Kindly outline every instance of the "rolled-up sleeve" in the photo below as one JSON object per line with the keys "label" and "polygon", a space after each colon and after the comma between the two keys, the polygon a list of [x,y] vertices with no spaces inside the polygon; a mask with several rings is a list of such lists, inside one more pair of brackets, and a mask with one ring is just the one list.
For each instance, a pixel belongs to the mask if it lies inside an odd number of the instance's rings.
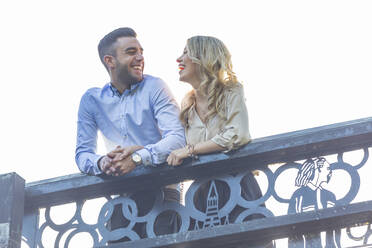
{"label": "rolled-up sleeve", "polygon": [[226,123],[222,130],[216,135],[212,139],[212,141],[221,146],[225,148],[229,151],[237,148],[250,142],[251,138],[249,131],[248,114],[245,102],[243,87],[239,86],[228,90],[229,91],[226,95]]}
{"label": "rolled-up sleeve", "polygon": [[77,130],[77,140],[75,154],[75,160],[80,170],[84,173],[95,175],[102,173],[98,167],[97,163],[101,156],[96,154],[97,140],[97,125],[95,121],[93,113],[91,112],[89,108],[92,104],[90,101],[90,97],[88,92],[83,95],[81,99],[78,113]]}
{"label": "rolled-up sleeve", "polygon": [[[167,86],[160,78],[156,83],[158,87],[153,91],[151,98],[154,115],[162,137],[157,143],[147,145],[143,148],[149,152],[139,151],[140,154],[143,155],[142,159],[145,165],[157,165],[165,162],[169,154],[174,150],[184,147],[186,143],[184,129],[179,119],[179,108],[176,102]],[[146,154],[150,154],[151,158],[151,162],[146,155]]]}

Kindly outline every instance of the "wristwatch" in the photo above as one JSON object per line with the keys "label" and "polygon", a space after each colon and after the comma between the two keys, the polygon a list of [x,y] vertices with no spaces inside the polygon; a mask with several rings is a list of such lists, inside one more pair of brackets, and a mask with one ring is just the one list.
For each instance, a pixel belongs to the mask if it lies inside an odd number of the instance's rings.
{"label": "wristwatch", "polygon": [[131,158],[135,165],[137,166],[141,164],[142,164],[142,160],[141,156],[137,153],[132,153]]}

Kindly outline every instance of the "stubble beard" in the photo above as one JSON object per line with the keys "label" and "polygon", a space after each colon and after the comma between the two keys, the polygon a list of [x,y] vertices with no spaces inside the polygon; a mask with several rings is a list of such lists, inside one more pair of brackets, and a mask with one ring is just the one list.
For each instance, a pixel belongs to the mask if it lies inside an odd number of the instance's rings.
{"label": "stubble beard", "polygon": [[143,73],[140,79],[137,77],[131,75],[128,69],[128,66],[124,66],[126,67],[121,67],[118,73],[117,77],[120,82],[121,83],[125,85],[130,85],[138,83],[142,81],[143,79]]}

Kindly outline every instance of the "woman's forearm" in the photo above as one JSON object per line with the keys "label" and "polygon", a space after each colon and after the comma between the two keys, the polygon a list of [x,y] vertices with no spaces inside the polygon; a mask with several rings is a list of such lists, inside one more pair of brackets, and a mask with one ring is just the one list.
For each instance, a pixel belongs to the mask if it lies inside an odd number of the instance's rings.
{"label": "woman's forearm", "polygon": [[207,141],[198,143],[195,145],[188,145],[182,148],[175,150],[171,152],[167,159],[167,163],[170,165],[175,166],[180,165],[185,158],[189,157],[193,157],[196,155],[222,151],[226,150],[227,149],[217,144],[211,140]]}
{"label": "woman's forearm", "polygon": [[194,145],[194,152],[192,152],[196,155],[201,154],[205,154],[209,153],[218,152],[226,150],[227,149],[217,144],[211,140],[209,140],[207,141],[201,142]]}

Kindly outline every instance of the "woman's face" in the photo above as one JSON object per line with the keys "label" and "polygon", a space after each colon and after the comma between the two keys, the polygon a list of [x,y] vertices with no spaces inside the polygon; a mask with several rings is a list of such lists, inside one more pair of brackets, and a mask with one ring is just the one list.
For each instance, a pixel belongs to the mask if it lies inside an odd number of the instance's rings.
{"label": "woman's face", "polygon": [[325,182],[329,182],[332,175],[332,171],[330,167],[330,164],[326,161],[325,161],[323,166],[318,169],[319,171],[319,178],[318,180],[320,183]]}
{"label": "woman's face", "polygon": [[190,83],[194,88],[198,88],[199,84],[200,86],[201,78],[200,65],[193,62],[187,53],[187,49],[185,48],[183,53],[177,60],[179,68],[179,73],[180,77],[179,80],[185,82]]}

